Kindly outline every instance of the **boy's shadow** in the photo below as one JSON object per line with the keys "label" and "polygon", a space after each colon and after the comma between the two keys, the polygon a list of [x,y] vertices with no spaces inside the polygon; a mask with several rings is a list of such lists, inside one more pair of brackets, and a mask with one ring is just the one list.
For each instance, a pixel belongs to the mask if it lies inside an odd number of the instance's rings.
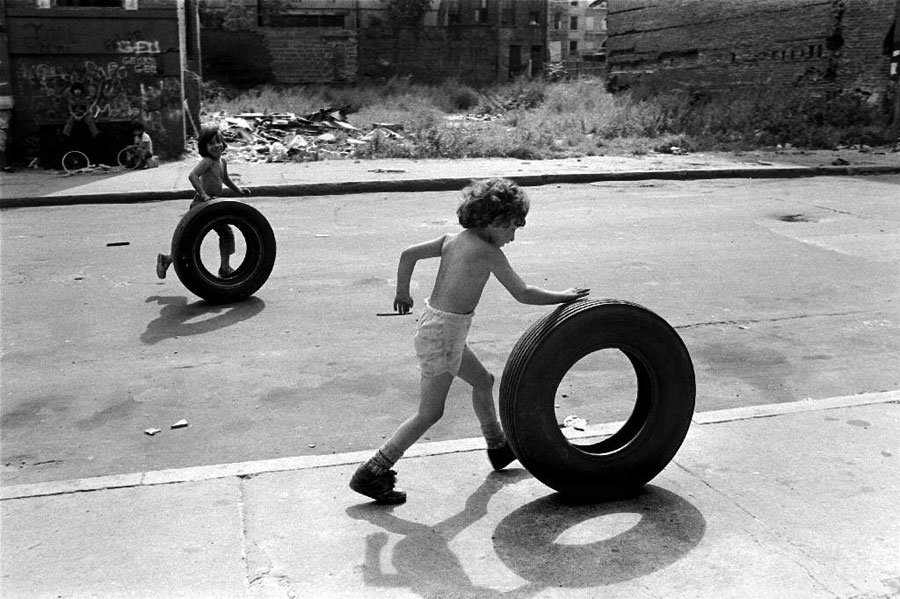
{"label": "boy's shadow", "polygon": [[[399,518],[381,506],[366,504],[349,507],[347,512],[352,518],[365,519],[389,532],[403,536],[394,547],[390,560],[397,574],[384,574],[381,569],[381,552],[389,537],[384,531],[371,534],[366,537],[364,580],[368,586],[406,588],[426,599],[462,596],[530,598],[549,588],[581,588],[614,584],[643,576],[672,564],[685,555],[702,540],[706,526],[705,519],[695,507],[674,493],[648,485],[634,498],[606,503],[574,504],[555,493],[522,506],[503,519],[492,535],[496,555],[513,571],[528,583],[515,589],[504,591],[473,585],[450,546],[452,538],[487,514],[487,501],[505,485],[528,476],[527,471],[519,470],[514,476],[492,473],[467,501],[461,512],[431,527]],[[572,544],[558,541],[563,532],[593,519],[617,514],[637,514],[640,520],[630,528],[611,538]],[[603,530],[599,522],[593,532]]]}
{"label": "boy's shadow", "polygon": [[[243,301],[231,304],[212,304],[202,300],[188,304],[185,296],[152,296],[147,298],[146,303],[156,302],[162,306],[159,317],[148,323],[147,328],[139,337],[144,344],[154,344],[168,338],[196,335],[206,333],[229,326],[257,315],[265,307],[265,303],[259,298],[252,296]],[[190,321],[210,314],[218,314],[210,318],[204,318],[195,322]]]}

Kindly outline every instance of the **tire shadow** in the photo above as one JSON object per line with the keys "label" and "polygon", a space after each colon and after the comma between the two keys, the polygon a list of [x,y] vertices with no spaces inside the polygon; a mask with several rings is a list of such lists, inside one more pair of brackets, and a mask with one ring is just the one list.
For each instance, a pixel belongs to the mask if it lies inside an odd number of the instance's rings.
{"label": "tire shadow", "polygon": [[[189,304],[185,296],[151,296],[146,299],[145,303],[156,302],[162,306],[159,316],[148,324],[146,330],[139,336],[142,343],[151,345],[166,339],[204,334],[229,326],[256,316],[264,309],[265,303],[254,295],[243,301],[230,304],[212,304],[204,300],[199,300]],[[215,315],[208,318],[202,318],[210,315]]]}
{"label": "tire shadow", "polygon": [[[450,546],[454,537],[486,515],[488,502],[504,486],[530,476],[526,470],[492,473],[468,499],[462,511],[432,526],[399,518],[388,508],[371,503],[351,506],[346,513],[352,518],[365,520],[385,530],[366,537],[364,579],[368,586],[381,589],[404,588],[425,599],[443,599],[451,597],[530,599],[550,589],[602,587],[640,578],[675,563],[696,547],[705,534],[706,520],[696,507],[675,493],[649,485],[631,498],[601,503],[575,503],[556,493],[535,500],[513,511],[498,524],[491,536],[496,554],[509,569],[527,582],[518,588],[502,591],[473,583]],[[389,538],[387,532],[400,536],[389,556],[382,556]],[[569,531],[587,536],[585,542],[566,540],[563,534]],[[396,572],[384,572],[382,566],[386,557]],[[616,535],[605,535],[612,528]],[[622,523],[631,525],[622,531]]]}
{"label": "tire shadow", "polygon": [[[612,585],[648,575],[676,562],[696,547],[705,534],[706,522],[699,510],[679,495],[648,484],[633,498],[602,503],[583,504],[571,502],[557,493],[538,499],[512,512],[499,523],[493,536],[496,554],[512,571],[539,588],[579,588]],[[631,527],[613,536],[585,543],[571,543],[559,542],[563,533],[591,520],[609,516],[611,522],[638,519]]]}

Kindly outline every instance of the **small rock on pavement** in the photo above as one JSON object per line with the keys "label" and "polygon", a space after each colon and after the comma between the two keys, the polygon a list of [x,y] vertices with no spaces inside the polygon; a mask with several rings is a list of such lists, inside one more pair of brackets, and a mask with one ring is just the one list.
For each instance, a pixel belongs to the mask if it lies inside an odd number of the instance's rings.
{"label": "small rock on pavement", "polygon": [[183,419],[171,425],[172,430],[173,429],[184,428],[188,426],[188,422]]}

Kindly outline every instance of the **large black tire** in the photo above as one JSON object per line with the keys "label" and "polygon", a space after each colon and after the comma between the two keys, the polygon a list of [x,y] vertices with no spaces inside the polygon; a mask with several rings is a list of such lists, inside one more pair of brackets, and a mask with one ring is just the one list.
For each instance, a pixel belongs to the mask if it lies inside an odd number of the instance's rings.
{"label": "large black tire", "polygon": [[[678,333],[662,318],[642,306],[612,299],[588,299],[561,306],[537,321],[524,333],[511,352],[501,379],[499,404],[501,420],[508,439],[521,464],[540,481],[563,494],[586,500],[616,498],[632,494],[658,474],[674,457],[689,429],[695,402],[695,376],[690,356]],[[636,374],[637,394],[632,414],[615,434],[592,445],[574,445],[562,434],[554,411],[556,391],[565,374],[582,358],[596,351],[610,348],[619,350],[629,358]]]}
{"label": "large black tire", "polygon": [[[255,293],[267,280],[273,268],[276,255],[276,240],[270,224],[260,212],[248,204],[229,200],[213,200],[199,204],[193,208],[181,219],[173,235],[171,255],[175,272],[185,287],[198,296],[212,303],[228,303],[243,300]],[[223,225],[228,225],[238,230],[243,236],[246,246],[244,259],[231,276],[221,277],[209,271],[204,265],[201,258],[201,248],[204,237],[215,228]]]}

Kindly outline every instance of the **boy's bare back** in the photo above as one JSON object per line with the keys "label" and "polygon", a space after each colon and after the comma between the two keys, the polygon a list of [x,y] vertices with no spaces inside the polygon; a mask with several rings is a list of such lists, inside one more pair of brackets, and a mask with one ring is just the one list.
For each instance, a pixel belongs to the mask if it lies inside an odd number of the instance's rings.
{"label": "boy's bare back", "polygon": [[443,237],[440,252],[440,264],[433,291],[429,300],[431,306],[441,311],[464,314],[474,311],[479,301],[487,281],[498,258],[503,256],[501,250],[480,237],[472,229],[455,234],[449,234]]}
{"label": "boy's bare back", "polygon": [[444,312],[467,314],[473,312],[479,302],[488,278],[492,273],[517,301],[527,304],[541,305],[573,301],[587,295],[590,289],[573,287],[564,291],[551,291],[527,284],[512,268],[502,250],[503,246],[515,240],[516,231],[525,225],[528,203],[518,186],[504,178],[475,183],[463,191],[466,197],[457,212],[464,230],[456,234],[448,234],[433,240],[408,247],[402,253],[398,267],[397,286],[394,307],[401,314],[407,314],[414,304],[408,288],[416,261],[440,257],[440,264],[433,291],[429,299],[431,307]]}

